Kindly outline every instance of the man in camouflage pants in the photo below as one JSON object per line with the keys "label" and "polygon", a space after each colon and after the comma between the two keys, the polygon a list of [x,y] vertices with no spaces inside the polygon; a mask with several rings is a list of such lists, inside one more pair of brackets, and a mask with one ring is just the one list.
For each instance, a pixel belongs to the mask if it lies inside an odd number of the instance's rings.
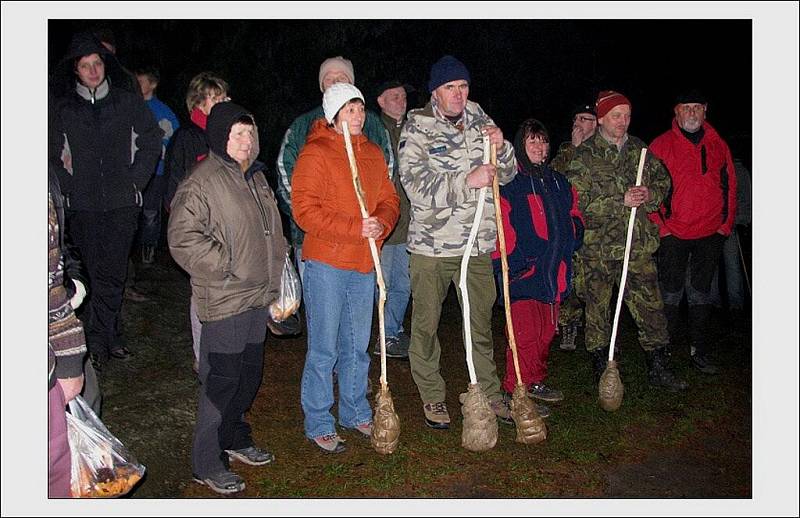
{"label": "man in camouflage pants", "polygon": [[584,246],[580,251],[586,309],[585,343],[591,357],[596,383],[606,366],[611,329],[609,304],[615,283],[621,278],[630,208],[638,206],[632,240],[624,300],[638,327],[639,341],[647,356],[649,383],[671,391],[685,390],[689,384],[676,378],[668,368],[666,351],[669,339],[653,254],[659,245],[658,228],[647,219],[647,212],[655,210],[670,188],[668,172],[658,159],[648,156],[644,167],[641,186],[635,187],[639,158],[644,142],[626,133],[631,119],[631,102],[623,95],[612,90],[599,93],[595,106],[600,128],[593,136],[578,146],[575,157],[568,165],[566,175],[579,194],[579,205],[585,220]]}
{"label": "man in camouflage pants", "polygon": [[[442,307],[451,281],[456,284],[460,302],[462,295],[458,286],[461,262],[471,229],[481,187],[490,187],[496,174],[502,186],[511,181],[516,173],[516,163],[512,145],[503,139],[503,133],[477,103],[468,101],[470,75],[463,63],[451,56],[445,56],[432,66],[429,84],[432,99],[424,108],[411,111],[400,136],[399,151],[401,181],[411,203],[407,247],[410,253],[410,270],[413,301],[409,355],[412,374],[422,399],[426,425],[436,429],[447,429],[450,421],[445,402],[446,391],[439,364],[441,349],[437,334]],[[467,271],[475,370],[480,385],[495,413],[504,422],[511,424],[510,413],[503,400],[493,352],[491,316],[496,294],[490,253],[495,249],[497,236],[491,188],[487,190],[485,207]],[[497,168],[483,162],[483,143],[487,139],[497,147]]]}
{"label": "man in camouflage pants", "polygon": [[[561,305],[559,320],[560,350],[576,350],[576,340],[578,328],[582,323],[584,316],[584,311],[582,297],[584,283],[582,276],[577,275],[582,270],[578,265],[580,257],[577,251],[573,256],[573,289]],[[556,155],[549,164],[555,170],[563,173],[576,154],[578,146],[595,134],[597,127],[597,118],[593,104],[583,104],[573,109],[573,128],[571,134],[571,140],[563,142],[559,147]]]}

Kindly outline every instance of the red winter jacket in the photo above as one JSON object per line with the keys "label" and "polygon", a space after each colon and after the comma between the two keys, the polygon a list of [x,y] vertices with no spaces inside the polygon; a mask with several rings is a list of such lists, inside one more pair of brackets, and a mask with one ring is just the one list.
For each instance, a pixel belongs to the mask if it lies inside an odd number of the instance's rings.
{"label": "red winter jacket", "polygon": [[703,125],[704,134],[699,144],[694,145],[685,136],[674,119],[672,129],[657,137],[650,146],[650,151],[664,162],[670,173],[672,184],[670,192],[657,211],[649,214],[649,218],[659,226],[660,236],[671,234],[680,239],[696,239],[706,237],[718,232],[727,236],[731,233],[736,210],[736,175],[730,151],[727,145],[712,126],[706,121]]}

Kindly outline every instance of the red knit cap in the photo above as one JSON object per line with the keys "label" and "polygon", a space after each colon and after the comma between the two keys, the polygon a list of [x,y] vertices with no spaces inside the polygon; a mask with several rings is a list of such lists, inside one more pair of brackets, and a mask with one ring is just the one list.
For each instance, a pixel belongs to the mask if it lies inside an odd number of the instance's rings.
{"label": "red knit cap", "polygon": [[612,90],[607,90],[599,93],[596,103],[596,115],[598,119],[603,117],[616,106],[626,104],[631,107],[631,103],[624,95]]}

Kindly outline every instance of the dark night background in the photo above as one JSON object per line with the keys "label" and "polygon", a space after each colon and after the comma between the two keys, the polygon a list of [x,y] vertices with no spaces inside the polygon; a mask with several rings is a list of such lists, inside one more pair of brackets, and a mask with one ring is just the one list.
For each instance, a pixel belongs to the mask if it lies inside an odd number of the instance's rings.
{"label": "dark night background", "polygon": [[409,108],[424,105],[429,97],[426,87],[431,64],[444,54],[453,54],[465,63],[472,76],[470,99],[482,105],[511,141],[519,123],[530,116],[540,119],[550,130],[554,148],[569,137],[571,108],[585,102],[593,102],[599,90],[616,89],[627,95],[634,107],[630,133],[648,142],[671,126],[673,100],[679,91],[697,86],[709,99],[708,119],[728,142],[734,155],[751,166],[752,56],[752,21],[748,19],[704,20],[169,20],[48,20],[48,61],[50,69],[63,57],[73,32],[103,25],[113,30],[117,43],[117,57],[128,69],[154,63],[162,74],[157,96],[168,104],[183,122],[188,119],[183,99],[190,78],[203,70],[212,70],[229,82],[233,100],[254,112],[261,132],[261,159],[273,170],[283,133],[295,117],[322,103],[317,78],[320,63],[329,56],[343,55],[354,63],[356,85],[363,91],[370,106],[377,110],[374,89],[382,82],[393,77],[417,87],[417,95],[410,97]]}

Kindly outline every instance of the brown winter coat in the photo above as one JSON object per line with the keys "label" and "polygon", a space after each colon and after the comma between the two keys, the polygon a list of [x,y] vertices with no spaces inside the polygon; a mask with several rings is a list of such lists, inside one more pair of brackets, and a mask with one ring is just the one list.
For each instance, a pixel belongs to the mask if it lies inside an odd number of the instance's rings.
{"label": "brown winter coat", "polygon": [[190,176],[180,184],[172,204],[168,232],[170,250],[175,261],[190,274],[193,294],[201,321],[215,321],[239,314],[251,309],[266,307],[277,298],[285,254],[287,248],[274,195],[262,172],[252,166],[245,175],[235,162],[227,161],[211,150],[207,159],[197,165]]}

